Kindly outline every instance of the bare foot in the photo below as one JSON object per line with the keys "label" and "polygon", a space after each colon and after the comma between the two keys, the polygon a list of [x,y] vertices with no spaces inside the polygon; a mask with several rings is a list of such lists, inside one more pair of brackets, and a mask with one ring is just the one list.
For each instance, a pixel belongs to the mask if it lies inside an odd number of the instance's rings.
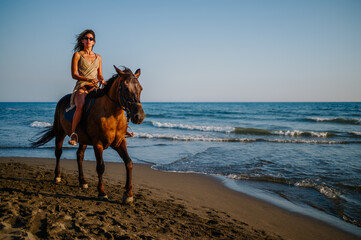
{"label": "bare foot", "polygon": [[131,137],[135,136],[134,135],[133,131],[132,133],[131,133],[127,131],[126,134],[126,136]]}
{"label": "bare foot", "polygon": [[76,146],[78,141],[78,135],[74,132],[70,135],[70,139],[68,143],[71,145],[72,145]]}

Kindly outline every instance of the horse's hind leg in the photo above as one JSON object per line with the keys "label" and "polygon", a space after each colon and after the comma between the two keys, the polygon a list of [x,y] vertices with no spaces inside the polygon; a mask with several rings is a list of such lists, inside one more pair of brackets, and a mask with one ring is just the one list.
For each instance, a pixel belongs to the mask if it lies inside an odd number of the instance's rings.
{"label": "horse's hind leg", "polygon": [[95,145],[94,148],[97,164],[96,169],[98,176],[98,198],[102,200],[107,200],[108,198],[104,190],[103,179],[103,174],[105,170],[105,165],[103,159],[103,146],[99,145]]}
{"label": "horse's hind leg", "polygon": [[79,185],[84,189],[88,188],[88,185],[86,181],[85,180],[83,170],[83,165],[84,153],[87,147],[87,145],[79,144],[79,147],[77,151],[77,161],[78,165],[79,181]]}
{"label": "horse's hind leg", "polygon": [[65,136],[65,133],[63,132],[59,133],[57,133],[55,139],[55,149],[56,163],[55,174],[55,178],[54,179],[56,183],[61,182],[60,164],[60,159],[62,152],[62,147]]}
{"label": "horse's hind leg", "polygon": [[118,153],[123,160],[125,164],[126,170],[126,183],[125,188],[126,190],[123,196],[123,202],[127,204],[132,202],[134,200],[133,196],[132,187],[133,189],[132,180],[132,175],[133,163],[131,159],[128,154],[127,148],[127,144],[126,140],[123,140],[120,146],[116,148],[114,148]]}

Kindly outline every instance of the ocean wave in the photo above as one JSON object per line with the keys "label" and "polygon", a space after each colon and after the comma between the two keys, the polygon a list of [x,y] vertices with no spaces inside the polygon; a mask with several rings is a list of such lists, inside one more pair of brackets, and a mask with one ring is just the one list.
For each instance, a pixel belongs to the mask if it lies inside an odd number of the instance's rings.
{"label": "ocean wave", "polygon": [[39,128],[43,128],[47,127],[52,126],[52,124],[47,122],[45,122],[35,121],[31,123],[30,126],[33,127]]}
{"label": "ocean wave", "polygon": [[305,179],[301,181],[295,182],[282,177],[266,176],[250,176],[247,174],[229,174],[226,178],[237,180],[259,181],[264,182],[278,183],[281,184],[293,185],[297,187],[311,188],[316,190],[320,193],[328,198],[333,199],[339,199],[341,195],[341,193],[339,192],[334,188],[330,186],[325,185],[324,183],[320,184],[310,179]]}
{"label": "ocean wave", "polygon": [[250,176],[246,174],[229,174],[227,177],[227,178],[236,180],[240,180],[259,181],[276,183],[291,185],[292,183],[284,178],[283,177],[265,176]]}
{"label": "ocean wave", "polygon": [[216,132],[230,133],[242,135],[260,135],[264,136],[275,135],[280,135],[292,137],[308,137],[325,138],[332,137],[336,136],[336,134],[329,132],[306,131],[294,130],[285,130],[287,131],[279,130],[272,130],[253,128],[231,127],[208,126],[194,125],[183,124],[165,123],[160,122],[156,121],[149,122],[154,126],[160,128],[171,128],[185,130],[195,131]]}
{"label": "ocean wave", "polygon": [[340,124],[349,124],[360,125],[361,123],[361,119],[359,118],[325,118],[313,117],[309,117],[305,119],[308,121],[319,122],[339,123]]}
{"label": "ocean wave", "polygon": [[361,137],[361,132],[352,131],[347,133],[349,133],[349,134],[355,137]]}
{"label": "ocean wave", "polygon": [[340,198],[340,194],[341,195],[337,190],[332,187],[328,186],[324,184],[319,184],[309,179],[305,179],[301,181],[295,183],[294,186],[299,187],[311,188],[316,190],[325,196],[332,199],[336,199]]}
{"label": "ocean wave", "polygon": [[285,131],[281,130],[268,130],[264,129],[248,128],[244,128],[236,127],[233,132],[233,133],[237,134],[254,135],[265,135],[263,136],[272,135],[278,135],[294,137],[309,137],[326,138],[335,136],[335,134],[334,133],[326,132],[306,131],[294,130],[289,130]]}
{"label": "ocean wave", "polygon": [[260,142],[286,143],[310,144],[361,144],[361,141],[338,141],[316,140],[304,140],[300,139],[295,140],[287,139],[274,139],[252,138],[219,138],[215,137],[195,136],[182,135],[160,134],[155,134],[143,133],[137,132],[139,133],[135,133],[134,137],[141,138],[154,139],[162,139],[176,141],[191,141],[214,142],[239,142],[241,143]]}
{"label": "ocean wave", "polygon": [[179,135],[161,134],[157,134],[141,133],[137,132],[139,133],[135,133],[134,137],[142,138],[146,138],[150,139],[154,138],[159,139],[173,140],[180,141],[195,141],[214,142],[232,142],[251,141],[255,141],[252,139],[242,139],[222,138],[215,138],[200,136],[193,136]]}
{"label": "ocean wave", "polygon": [[288,130],[286,131],[273,131],[272,133],[286,136],[297,137],[310,137],[325,138],[332,137],[336,135],[336,134],[328,132],[324,132],[308,131],[292,130],[294,131]]}
{"label": "ocean wave", "polygon": [[207,131],[208,132],[222,132],[229,133],[235,130],[234,129],[233,127],[225,127],[209,126],[193,125],[183,124],[163,123],[155,121],[151,121],[153,126],[160,128],[171,128],[187,130]]}

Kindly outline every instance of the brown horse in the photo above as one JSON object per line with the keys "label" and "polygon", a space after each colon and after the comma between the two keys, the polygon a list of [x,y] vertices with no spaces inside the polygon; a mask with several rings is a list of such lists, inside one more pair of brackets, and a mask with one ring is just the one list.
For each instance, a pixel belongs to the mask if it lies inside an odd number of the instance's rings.
{"label": "brown horse", "polygon": [[[92,145],[95,153],[97,165],[96,169],[98,176],[98,190],[100,199],[107,199],[102,178],[105,168],[103,157],[103,150],[109,147],[113,148],[118,153],[125,163],[126,171],[126,179],[125,190],[123,200],[126,204],[133,200],[132,183],[132,172],[133,164],[127,152],[127,143],[125,137],[127,129],[127,118],[124,112],[125,110],[132,123],[141,124],[145,117],[140,100],[140,96],[142,88],[138,80],[140,73],[140,68],[133,74],[131,70],[126,67],[123,71],[114,66],[117,74],[107,81],[107,85],[95,94],[95,102],[84,120],[84,115],[77,132],[78,136],[79,147],[77,151],[77,159],[79,174],[79,182],[81,187],[87,188],[87,184],[84,178],[82,163],[84,158],[84,152],[88,145]],[[56,158],[55,181],[60,182],[61,178],[59,162],[62,152],[62,147],[65,136],[71,134],[72,126],[71,122],[64,118],[65,109],[69,106],[70,98],[70,93],[61,99],[57,104],[55,113],[53,126],[49,127],[40,139],[32,144],[34,148],[45,144],[55,137],[55,154]]]}

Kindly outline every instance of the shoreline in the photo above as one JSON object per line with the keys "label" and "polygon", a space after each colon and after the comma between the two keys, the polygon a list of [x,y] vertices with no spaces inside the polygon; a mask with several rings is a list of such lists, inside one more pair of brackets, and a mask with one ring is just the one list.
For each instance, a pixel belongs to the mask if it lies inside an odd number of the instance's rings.
{"label": "shoreline", "polygon": [[292,212],[315,219],[330,225],[343,231],[351,233],[357,235],[361,237],[361,228],[356,225],[349,222],[343,220],[337,216],[331,215],[316,208],[306,205],[300,205],[273,193],[268,193],[261,189],[250,186],[248,180],[243,180],[242,183],[237,184],[234,179],[229,179],[224,176],[214,176],[221,180],[224,186],[235,191],[240,192],[260,200],[264,201],[287,211]]}
{"label": "shoreline", "polygon": [[[145,200],[153,199],[157,201],[166,201],[170,200],[175,204],[183,205],[187,211],[203,219],[209,218],[209,212],[212,212],[220,217],[223,221],[227,222],[228,217],[241,223],[245,223],[253,229],[258,229],[272,236],[279,236],[284,239],[360,239],[360,237],[344,231],[314,218],[288,211],[264,201],[243,193],[228,188],[221,180],[211,176],[193,173],[186,173],[164,172],[152,169],[151,165],[138,163],[134,164],[133,175],[134,193],[136,197],[139,192],[147,190],[150,191],[148,199]],[[48,177],[53,177],[53,172],[55,165],[55,159],[47,158],[5,157],[0,157],[0,163],[18,163],[27,165],[36,169],[45,169],[51,173]],[[115,185],[122,189],[125,181],[125,169],[123,163],[111,162],[105,162],[105,169],[104,178],[108,184]],[[97,178],[95,169],[96,161],[84,161],[84,172],[86,180],[96,182]],[[75,160],[62,159],[60,163],[62,171],[66,174],[77,175],[77,164]],[[109,191],[105,187],[111,201],[121,200],[119,199],[114,199],[113,193]],[[72,194],[77,195],[77,189]],[[258,235],[255,239],[260,239]],[[120,187],[119,182],[122,183]],[[77,188],[81,192],[80,188]]]}

